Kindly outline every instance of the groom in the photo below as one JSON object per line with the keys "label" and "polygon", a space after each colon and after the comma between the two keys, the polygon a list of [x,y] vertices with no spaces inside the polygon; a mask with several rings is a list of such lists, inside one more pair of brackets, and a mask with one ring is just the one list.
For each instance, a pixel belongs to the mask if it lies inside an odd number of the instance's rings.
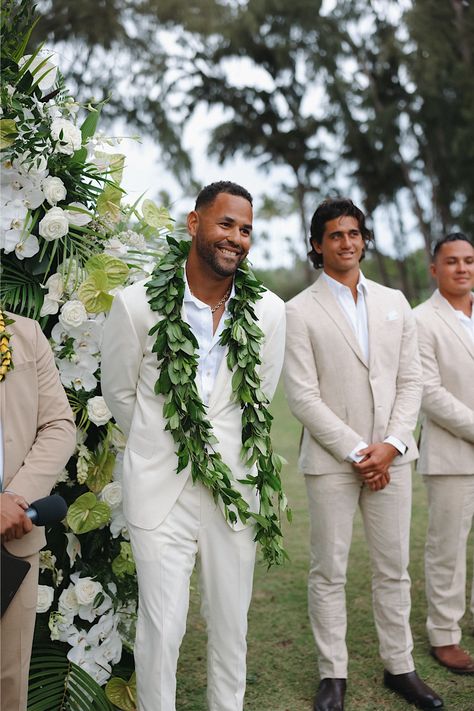
{"label": "groom", "polygon": [[[231,526],[207,488],[192,479],[189,464],[177,475],[178,459],[170,424],[163,412],[164,394],[155,395],[155,382],[160,373],[156,353],[152,351],[156,336],[148,334],[160,318],[149,306],[145,281],[127,288],[116,296],[105,327],[102,358],[102,386],[105,400],[128,439],[124,460],[124,504],[137,570],[139,589],[139,607],[135,653],[139,711],[174,711],[178,652],[185,631],[191,573],[198,559],[203,614],[208,630],[208,706],[213,711],[242,711],[245,690],[247,613],[251,597],[255,553],[254,528],[239,521]],[[233,297],[240,298],[234,275],[250,250],[252,229],[252,197],[246,190],[233,182],[219,182],[206,186],[199,194],[193,211],[188,215],[187,226],[192,240],[183,275],[184,295],[181,314],[198,343],[196,385],[217,443],[213,445],[232,472],[234,489],[240,491],[250,510],[256,510],[256,489],[235,483],[252,472],[241,460],[242,408],[234,393],[231,372],[226,361],[227,349],[218,341],[232,316],[228,308]],[[283,301],[267,290],[253,306],[257,325],[263,332],[259,371],[263,391],[270,400],[276,388],[283,360],[285,321]],[[193,441],[193,448],[209,449],[204,442]],[[192,418],[194,408],[189,406],[185,419]],[[167,277],[165,269],[156,279]],[[170,290],[169,301],[177,296]],[[250,352],[242,346],[241,354]]]}

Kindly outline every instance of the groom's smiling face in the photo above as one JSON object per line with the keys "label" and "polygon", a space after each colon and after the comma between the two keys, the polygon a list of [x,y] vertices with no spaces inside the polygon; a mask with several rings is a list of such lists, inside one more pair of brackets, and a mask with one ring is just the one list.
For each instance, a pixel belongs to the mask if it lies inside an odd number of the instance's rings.
{"label": "groom's smiling face", "polygon": [[217,274],[222,277],[232,276],[248,253],[251,245],[252,223],[253,213],[251,205],[246,198],[225,193],[219,193],[211,204],[204,205],[196,211],[191,212],[188,218],[188,229],[192,237],[192,246],[203,266],[209,267]]}

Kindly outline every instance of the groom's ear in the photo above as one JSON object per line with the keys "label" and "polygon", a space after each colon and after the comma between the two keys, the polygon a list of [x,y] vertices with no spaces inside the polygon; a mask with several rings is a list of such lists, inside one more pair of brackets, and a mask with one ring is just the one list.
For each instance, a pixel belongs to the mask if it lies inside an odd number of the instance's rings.
{"label": "groom's ear", "polygon": [[195,236],[198,227],[199,221],[199,216],[196,210],[192,210],[188,215],[187,220],[187,229],[190,236],[193,237]]}

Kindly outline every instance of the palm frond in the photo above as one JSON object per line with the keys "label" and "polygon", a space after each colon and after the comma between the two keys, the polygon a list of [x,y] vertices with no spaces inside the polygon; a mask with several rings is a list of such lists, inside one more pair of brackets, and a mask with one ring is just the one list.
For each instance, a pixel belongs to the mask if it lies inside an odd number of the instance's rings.
{"label": "palm frond", "polygon": [[2,264],[0,288],[0,300],[4,308],[15,313],[19,313],[32,318],[38,318],[43,303],[44,295],[39,276],[32,273],[28,270],[23,262],[9,255],[5,255],[2,260]]}
{"label": "palm frond", "polygon": [[113,707],[108,700],[104,691],[87,672],[67,659],[65,650],[58,646],[46,645],[34,648],[30,668],[28,702],[27,711],[113,711]]}

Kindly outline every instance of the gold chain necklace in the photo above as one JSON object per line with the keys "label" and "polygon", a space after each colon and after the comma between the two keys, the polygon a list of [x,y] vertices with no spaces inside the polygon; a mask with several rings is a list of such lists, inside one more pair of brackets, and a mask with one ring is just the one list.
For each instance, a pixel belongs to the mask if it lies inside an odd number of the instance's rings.
{"label": "gold chain necklace", "polygon": [[[210,306],[211,314],[214,314],[217,309],[221,306],[227,301],[229,297],[231,292],[231,288],[230,287],[218,303],[213,306]],[[197,298],[193,292],[192,291],[188,284],[189,289],[191,294]]]}

